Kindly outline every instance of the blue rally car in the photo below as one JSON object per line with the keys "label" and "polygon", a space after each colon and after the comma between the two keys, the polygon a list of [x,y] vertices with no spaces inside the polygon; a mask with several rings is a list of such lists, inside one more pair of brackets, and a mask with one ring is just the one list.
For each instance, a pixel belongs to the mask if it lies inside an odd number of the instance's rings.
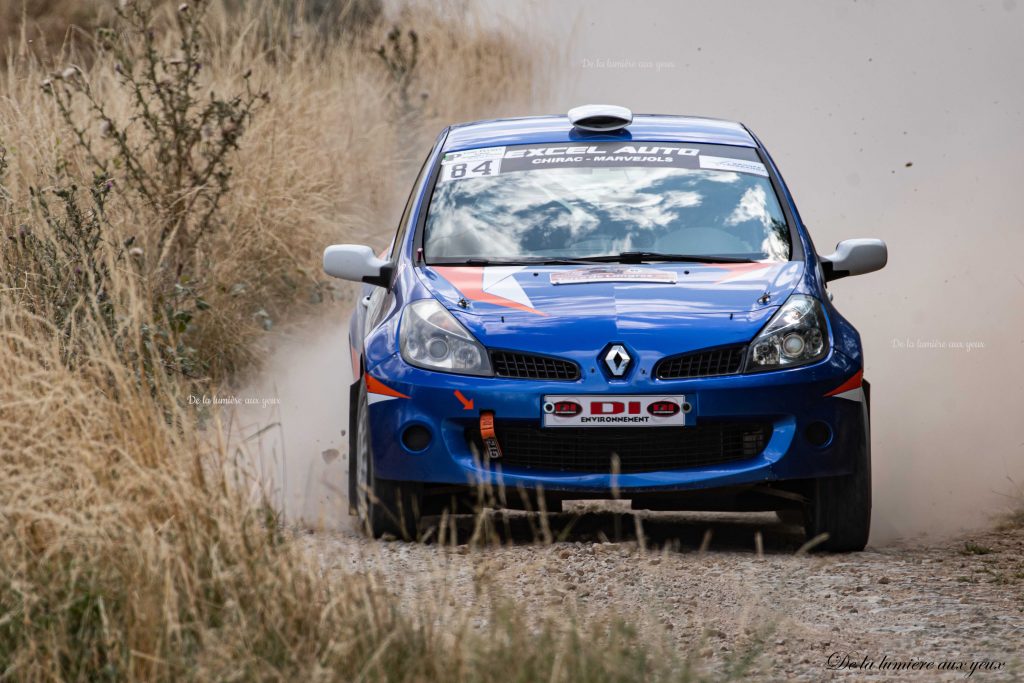
{"label": "blue rally car", "polygon": [[389,251],[378,256],[367,246],[334,245],[323,253],[326,274],[366,284],[349,329],[354,381],[351,391],[350,502],[368,532],[416,538],[421,517],[461,507],[481,490],[500,491],[503,504],[559,510],[563,499],[629,498],[635,510],[773,510],[800,521],[818,547],[838,551],[860,550],[868,539],[871,508],[869,398],[859,333],[833,306],[825,285],[831,280],[881,269],[887,261],[886,245],[870,238],[844,241],[828,256],[818,255],[776,166],[757,138],[743,124],[704,118],[633,114],[622,106],[588,105],[560,115],[454,125],[441,133],[418,175]]}

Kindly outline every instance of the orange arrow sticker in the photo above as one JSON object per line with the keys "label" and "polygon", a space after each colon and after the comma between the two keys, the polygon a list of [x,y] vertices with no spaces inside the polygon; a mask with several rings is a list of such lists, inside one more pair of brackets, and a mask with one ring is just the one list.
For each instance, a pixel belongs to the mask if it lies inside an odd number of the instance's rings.
{"label": "orange arrow sticker", "polygon": [[467,399],[459,390],[455,390],[454,393],[455,397],[462,403],[464,410],[472,410],[474,407],[474,403],[473,399]]}

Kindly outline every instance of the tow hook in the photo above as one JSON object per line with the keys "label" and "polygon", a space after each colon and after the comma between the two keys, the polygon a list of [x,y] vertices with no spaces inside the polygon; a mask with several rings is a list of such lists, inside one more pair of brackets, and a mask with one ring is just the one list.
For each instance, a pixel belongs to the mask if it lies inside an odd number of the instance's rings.
{"label": "tow hook", "polygon": [[502,451],[494,429],[494,415],[493,411],[481,411],[480,416],[480,431],[484,447],[485,454],[488,460],[496,460],[502,458]]}

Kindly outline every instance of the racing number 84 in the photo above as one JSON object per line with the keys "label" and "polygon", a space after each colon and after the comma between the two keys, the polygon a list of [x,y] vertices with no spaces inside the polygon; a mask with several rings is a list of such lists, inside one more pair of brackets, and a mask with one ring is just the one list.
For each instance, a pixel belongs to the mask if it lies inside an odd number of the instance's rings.
{"label": "racing number 84", "polygon": [[469,164],[465,163],[454,164],[452,167],[451,177],[454,179],[459,179],[467,176],[467,173],[470,177],[477,176],[486,176],[492,174],[492,168],[493,160],[486,160],[467,171]]}
{"label": "racing number 84", "polygon": [[477,177],[494,175],[498,173],[500,169],[500,159],[487,159],[475,164],[466,162],[452,164],[447,167],[446,180],[458,180]]}

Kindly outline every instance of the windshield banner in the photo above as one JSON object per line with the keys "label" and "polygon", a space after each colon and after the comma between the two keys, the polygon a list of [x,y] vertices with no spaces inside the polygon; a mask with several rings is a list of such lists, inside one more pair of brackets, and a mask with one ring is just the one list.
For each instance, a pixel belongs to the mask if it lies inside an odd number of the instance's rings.
{"label": "windshield banner", "polygon": [[522,171],[563,167],[585,168],[647,166],[745,173],[767,177],[767,170],[752,148],[726,146],[664,143],[639,143],[627,142],[606,142],[583,145],[576,143],[494,147],[447,153],[442,160],[441,182],[489,176]]}

